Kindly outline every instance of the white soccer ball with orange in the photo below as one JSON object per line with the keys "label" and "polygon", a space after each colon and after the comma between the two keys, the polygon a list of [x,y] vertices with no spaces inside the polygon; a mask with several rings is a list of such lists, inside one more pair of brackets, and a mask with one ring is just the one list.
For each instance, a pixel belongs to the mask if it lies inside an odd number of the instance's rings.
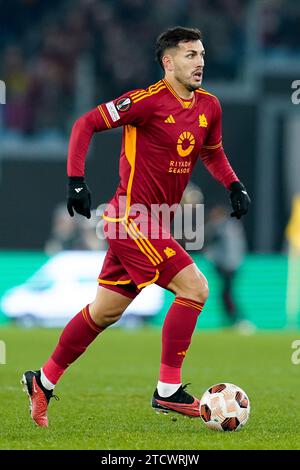
{"label": "white soccer ball with orange", "polygon": [[200,416],[207,427],[214,430],[223,431],[236,431],[241,429],[245,425],[248,420],[250,412],[250,402],[248,397],[244,390],[233,384],[224,382],[212,386],[204,393],[200,401]]}

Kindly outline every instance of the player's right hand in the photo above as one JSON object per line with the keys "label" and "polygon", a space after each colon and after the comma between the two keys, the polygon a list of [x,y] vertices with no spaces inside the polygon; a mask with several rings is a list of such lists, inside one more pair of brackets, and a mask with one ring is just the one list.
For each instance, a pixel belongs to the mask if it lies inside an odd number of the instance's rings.
{"label": "player's right hand", "polygon": [[67,208],[70,215],[72,218],[74,215],[74,211],[90,219],[91,215],[90,209],[91,207],[91,194],[89,189],[85,182],[84,177],[68,177],[67,194]]}

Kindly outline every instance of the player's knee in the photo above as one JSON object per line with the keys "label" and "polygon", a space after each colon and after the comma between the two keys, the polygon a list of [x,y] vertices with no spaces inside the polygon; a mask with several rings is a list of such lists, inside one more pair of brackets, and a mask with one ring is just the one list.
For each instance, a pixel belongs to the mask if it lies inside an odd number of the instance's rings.
{"label": "player's knee", "polygon": [[208,282],[204,275],[199,273],[199,276],[192,276],[187,283],[183,286],[180,287],[176,293],[177,296],[185,297],[200,303],[205,303],[208,297],[209,293]]}
{"label": "player's knee", "polygon": [[107,327],[117,322],[121,317],[123,312],[120,313],[106,314],[104,314],[101,318],[101,325],[103,328]]}
{"label": "player's knee", "polygon": [[193,300],[195,300],[201,303],[205,303],[208,297],[209,293],[208,283],[206,278],[203,275],[202,278],[198,279],[191,283],[191,285],[189,291],[189,296],[192,296]]}
{"label": "player's knee", "polygon": [[200,298],[201,298],[200,302],[205,303],[208,298],[209,294],[209,289],[207,280],[205,278],[205,283],[203,284],[202,285],[200,293]]}
{"label": "player's knee", "polygon": [[98,307],[96,303],[94,303],[90,305],[90,310],[92,318],[99,327],[104,328],[108,327],[109,326],[118,321],[121,317],[124,311],[120,308],[114,308],[110,309],[106,308],[104,311],[102,307]]}

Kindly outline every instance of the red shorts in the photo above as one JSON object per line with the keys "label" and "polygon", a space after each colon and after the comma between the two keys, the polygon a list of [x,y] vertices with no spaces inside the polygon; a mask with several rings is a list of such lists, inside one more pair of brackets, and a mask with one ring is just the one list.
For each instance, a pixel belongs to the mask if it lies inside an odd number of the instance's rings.
{"label": "red shorts", "polygon": [[184,268],[194,262],[188,254],[178,243],[174,238],[169,235],[168,238],[147,238],[140,230],[133,220],[125,224],[112,222],[108,222],[107,225],[114,224],[118,233],[117,237],[107,237],[109,248],[105,258],[101,272],[98,279],[99,284],[131,298],[135,298],[138,293],[146,286],[155,283],[160,286],[166,288],[174,276]]}

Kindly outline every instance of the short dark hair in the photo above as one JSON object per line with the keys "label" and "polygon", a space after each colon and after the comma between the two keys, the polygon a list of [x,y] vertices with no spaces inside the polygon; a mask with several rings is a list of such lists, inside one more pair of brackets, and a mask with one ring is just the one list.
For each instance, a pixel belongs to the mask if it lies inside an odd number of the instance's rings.
{"label": "short dark hair", "polygon": [[189,28],[179,26],[171,28],[159,35],[156,41],[155,53],[157,61],[164,70],[162,59],[163,55],[166,49],[171,48],[177,47],[179,42],[183,42],[194,41],[198,40],[202,41],[202,34],[199,29],[195,28]]}

